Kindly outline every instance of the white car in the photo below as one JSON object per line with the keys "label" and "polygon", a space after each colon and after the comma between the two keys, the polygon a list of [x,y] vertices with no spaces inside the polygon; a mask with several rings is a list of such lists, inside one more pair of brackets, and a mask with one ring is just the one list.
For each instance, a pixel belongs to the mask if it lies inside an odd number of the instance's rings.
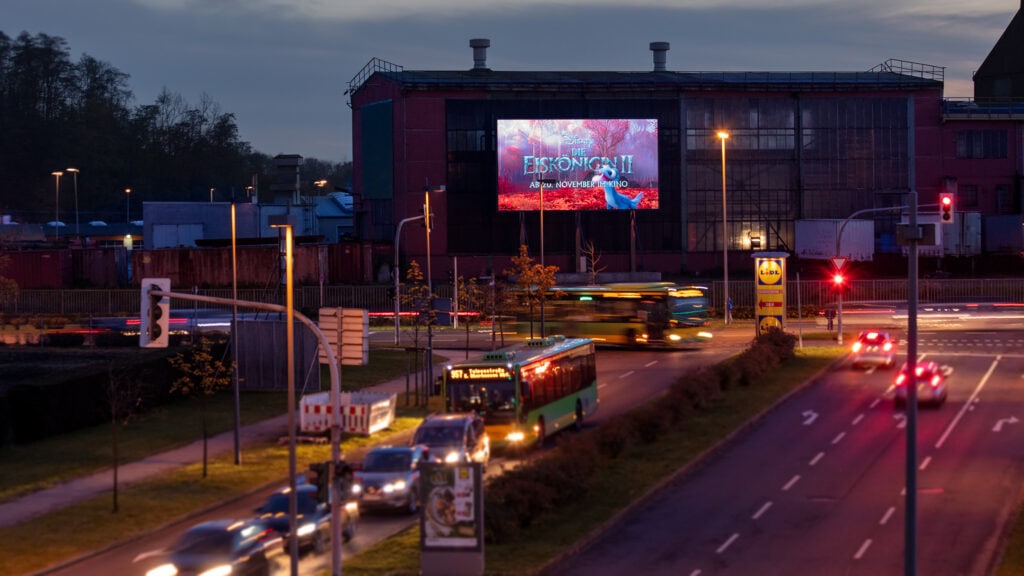
{"label": "white car", "polygon": [[896,344],[888,332],[880,331],[862,331],[851,347],[851,364],[854,368],[869,366],[894,367],[896,352]]}

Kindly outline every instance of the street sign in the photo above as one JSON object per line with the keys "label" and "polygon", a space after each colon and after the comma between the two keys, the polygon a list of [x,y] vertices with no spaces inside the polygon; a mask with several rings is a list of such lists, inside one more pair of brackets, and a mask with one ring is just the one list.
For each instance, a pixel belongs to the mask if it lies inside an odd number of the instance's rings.
{"label": "street sign", "polygon": [[842,257],[834,257],[830,259],[834,267],[837,272],[842,270],[848,258]]}

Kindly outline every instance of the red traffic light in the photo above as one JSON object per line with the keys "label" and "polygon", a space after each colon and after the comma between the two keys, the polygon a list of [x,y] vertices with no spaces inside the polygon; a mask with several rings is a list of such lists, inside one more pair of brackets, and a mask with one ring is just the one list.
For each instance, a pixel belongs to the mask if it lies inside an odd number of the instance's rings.
{"label": "red traffic light", "polygon": [[952,224],[954,220],[955,197],[953,193],[940,193],[939,197],[940,217],[940,223],[945,224]]}
{"label": "red traffic light", "polygon": [[845,281],[845,279],[843,275],[838,273],[833,276],[833,283],[838,286],[843,284]]}

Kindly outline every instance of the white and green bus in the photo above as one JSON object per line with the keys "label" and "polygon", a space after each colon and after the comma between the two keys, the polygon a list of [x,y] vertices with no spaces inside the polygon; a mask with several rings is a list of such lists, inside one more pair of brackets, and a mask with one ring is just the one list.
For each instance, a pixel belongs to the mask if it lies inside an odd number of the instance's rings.
{"label": "white and green bus", "polygon": [[591,339],[551,336],[541,339],[532,339],[513,347],[487,353],[478,361],[468,361],[447,365],[444,371],[444,397],[446,410],[450,412],[476,412],[483,417],[487,433],[494,448],[517,448],[535,445],[543,445],[545,438],[566,428],[581,428],[585,420],[595,414],[598,407],[595,348]]}

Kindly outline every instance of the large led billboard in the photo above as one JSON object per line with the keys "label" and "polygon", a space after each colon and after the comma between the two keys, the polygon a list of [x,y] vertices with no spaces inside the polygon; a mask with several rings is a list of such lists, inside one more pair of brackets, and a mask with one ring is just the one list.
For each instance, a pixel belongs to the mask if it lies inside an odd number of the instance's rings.
{"label": "large led billboard", "polygon": [[544,211],[658,209],[658,174],[657,119],[498,119],[497,125],[498,169],[498,211],[525,211],[540,210],[540,189],[543,184]]}

